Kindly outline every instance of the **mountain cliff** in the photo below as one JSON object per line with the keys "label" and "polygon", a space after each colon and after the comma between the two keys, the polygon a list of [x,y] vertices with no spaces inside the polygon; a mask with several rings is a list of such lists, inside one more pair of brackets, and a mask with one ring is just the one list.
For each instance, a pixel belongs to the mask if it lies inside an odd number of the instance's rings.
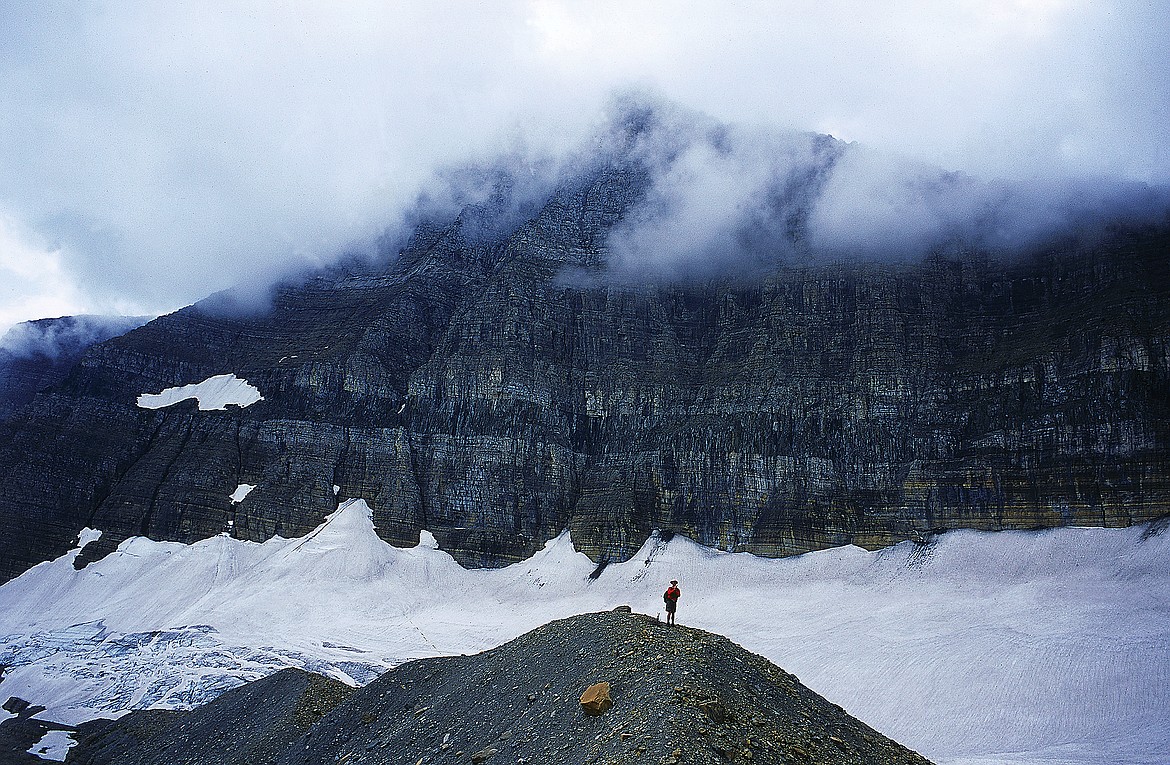
{"label": "mountain cliff", "polygon": [[[487,196],[453,214],[423,219],[401,249],[387,245],[379,260],[339,265],[280,287],[264,308],[245,309],[226,296],[214,297],[91,348],[68,376],[0,424],[0,469],[8,477],[0,501],[0,576],[7,578],[67,550],[85,526],[104,532],[77,559],[80,566],[134,535],[188,542],[224,532],[252,541],[310,532],[344,497],[368,500],[380,536],[395,544],[413,544],[425,528],[464,565],[495,565],[529,556],[564,529],[599,564],[629,558],[655,528],[723,548],[779,557],[849,543],[874,548],[956,527],[996,530],[1068,525],[1128,525],[1164,514],[1170,488],[1170,361],[1170,234],[1160,229],[1117,228],[1090,243],[1073,239],[1009,257],[950,250],[919,259],[832,260],[800,254],[811,203],[845,146],[825,136],[803,136],[802,150],[810,159],[775,185],[764,212],[773,225],[748,266],[641,280],[614,276],[612,236],[652,199],[656,170],[638,152],[611,153],[561,179],[544,194],[517,201],[515,178],[500,176]],[[256,389],[261,401],[206,411],[191,400],[145,409],[138,398],[231,373]]]}

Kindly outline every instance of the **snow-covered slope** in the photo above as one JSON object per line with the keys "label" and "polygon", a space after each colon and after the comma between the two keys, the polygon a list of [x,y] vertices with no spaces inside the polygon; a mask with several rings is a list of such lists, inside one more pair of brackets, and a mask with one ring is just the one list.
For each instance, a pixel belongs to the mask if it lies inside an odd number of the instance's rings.
{"label": "snow-covered slope", "polygon": [[501,643],[551,619],[626,603],[648,614],[660,611],[660,593],[671,578],[681,582],[680,622],[722,633],[798,675],[804,683],[878,729],[940,763],[1165,763],[1170,744],[1170,534],[1155,527],[1008,533],[952,532],[926,547],[906,543],[874,554],[853,546],[781,560],[711,551],[678,536],[668,543],[653,537],[631,562],[610,565],[594,580],[594,566],[563,534],[530,560],[497,570],[464,570],[426,535],[415,549],[392,548],[377,537],[363,501],[345,502],[322,526],[304,538],[248,544],[222,535],[190,546],[132,538],[107,558],[78,572],[71,564],[76,552],[36,567],[0,588],[0,663],[9,665],[0,696],[21,696],[49,707],[40,717],[68,722],[144,706],[179,707],[200,703],[233,685],[293,664],[359,683],[392,665],[421,656],[478,651]]}

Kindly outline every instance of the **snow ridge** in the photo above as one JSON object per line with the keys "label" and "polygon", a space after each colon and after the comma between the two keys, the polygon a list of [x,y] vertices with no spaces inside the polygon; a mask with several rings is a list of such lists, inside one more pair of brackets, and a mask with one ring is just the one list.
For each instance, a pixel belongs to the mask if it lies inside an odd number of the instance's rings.
{"label": "snow ridge", "polygon": [[485,651],[552,619],[624,604],[655,615],[666,581],[681,580],[680,622],[721,633],[798,675],[805,684],[881,731],[944,765],[1164,763],[1170,703],[1170,535],[1148,529],[1063,529],[1039,532],[949,532],[926,547],[906,543],[875,553],[851,546],[780,560],[709,550],[677,535],[668,542],[653,536],[638,555],[589,579],[596,566],[563,533],[528,561],[493,570],[464,570],[424,531],[417,547],[396,549],[377,537],[366,502],[352,499],[306,537],[251,543],[220,535],[189,546],[130,538],[108,557],[77,572],[71,554],[34,568],[0,588],[0,664],[9,664],[0,695],[17,695],[50,707],[41,716],[67,723],[144,707],[186,708],[231,687],[290,665],[303,667],[355,684],[413,657]]}

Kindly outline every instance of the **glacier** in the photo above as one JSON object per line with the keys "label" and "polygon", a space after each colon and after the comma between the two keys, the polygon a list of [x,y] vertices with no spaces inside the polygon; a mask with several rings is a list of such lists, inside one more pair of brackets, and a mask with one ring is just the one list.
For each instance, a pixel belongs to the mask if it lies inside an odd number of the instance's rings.
{"label": "glacier", "polygon": [[799,676],[805,684],[877,729],[943,765],[1165,764],[1170,743],[1170,523],[1118,529],[1076,528],[1021,532],[956,531],[874,552],[850,546],[780,560],[712,550],[676,534],[668,540],[655,534],[632,560],[598,569],[563,533],[528,560],[498,569],[463,569],[424,531],[416,548],[395,548],[378,538],[366,502],[351,499],[306,537],[247,543],[223,534],[188,545],[132,537],[109,556],[78,571],[72,564],[81,547],[0,586],[0,697],[19,696],[47,708],[38,717],[70,724],[140,708],[191,708],[227,689],[293,665],[357,685],[410,658],[485,651],[552,619],[626,604],[651,616],[661,612],[661,592],[671,578],[680,580],[679,623],[721,633]]}

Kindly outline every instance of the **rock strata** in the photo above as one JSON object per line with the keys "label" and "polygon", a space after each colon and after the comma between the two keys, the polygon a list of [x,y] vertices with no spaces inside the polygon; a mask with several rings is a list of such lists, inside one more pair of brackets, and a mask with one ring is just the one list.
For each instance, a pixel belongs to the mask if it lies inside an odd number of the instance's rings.
{"label": "rock strata", "polygon": [[37,393],[62,381],[87,349],[98,343],[122,334],[145,323],[146,317],[73,316],[25,322],[12,327],[0,340],[0,422],[29,403]]}
{"label": "rock strata", "polygon": [[[132,535],[187,542],[226,532],[249,541],[308,533],[344,498],[364,497],[384,540],[412,546],[424,528],[465,565],[498,565],[528,557],[567,527],[576,546],[600,564],[629,558],[655,529],[686,535],[705,545],[780,557],[849,543],[875,548],[957,527],[991,530],[1070,525],[1125,526],[1159,517],[1170,502],[1170,233],[1121,230],[1100,241],[1001,260],[978,255],[896,263],[779,262],[749,278],[630,285],[606,280],[606,235],[646,193],[646,170],[633,161],[613,161],[566,182],[528,217],[483,235],[483,207],[470,206],[452,221],[423,225],[404,249],[379,264],[337,267],[281,289],[263,314],[242,313],[214,297],[90,349],[71,373],[0,424],[0,581],[65,552],[84,526],[103,530],[78,563],[98,558]],[[265,398],[252,405],[207,413],[189,401],[154,411],[136,406],[138,396],[230,373],[248,381]],[[230,498],[241,483],[257,486],[242,502]]]}

